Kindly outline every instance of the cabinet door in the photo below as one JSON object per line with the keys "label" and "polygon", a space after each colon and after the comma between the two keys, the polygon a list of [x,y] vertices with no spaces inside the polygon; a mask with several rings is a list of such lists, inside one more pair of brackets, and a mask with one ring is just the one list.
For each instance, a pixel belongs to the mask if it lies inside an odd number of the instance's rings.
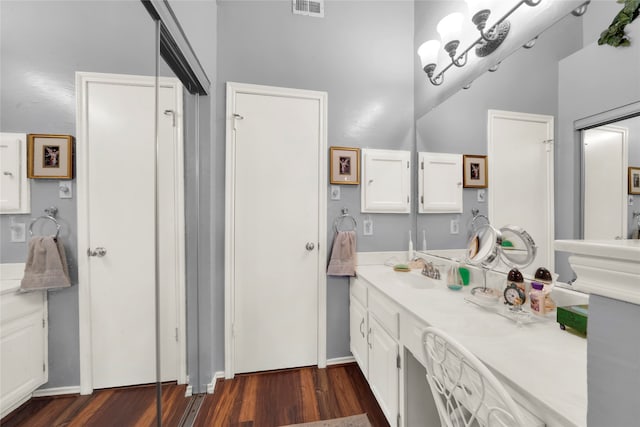
{"label": "cabinet door", "polygon": [[399,350],[397,342],[391,338],[372,315],[369,319],[369,341],[370,345],[369,354],[369,382],[371,389],[391,426],[397,424],[397,420],[399,404],[399,373],[398,364]]}
{"label": "cabinet door", "polygon": [[0,213],[30,213],[29,198],[29,187],[26,175],[26,134],[12,133],[0,133]]}
{"label": "cabinet door", "polygon": [[27,294],[7,293],[0,298],[1,309],[0,314],[0,359],[1,363],[0,376],[0,396],[1,416],[3,417],[28,399],[33,391],[48,380],[47,365],[47,338],[44,318],[45,292],[33,292]]}
{"label": "cabinet door", "polygon": [[357,302],[353,296],[351,296],[350,301],[350,349],[364,376],[368,378],[368,365],[367,352],[368,348],[367,335],[368,328],[367,313],[361,304]]}
{"label": "cabinet door", "polygon": [[363,163],[363,176],[361,190],[361,211],[368,213],[410,213],[411,178],[410,151],[362,149]]}
{"label": "cabinet door", "polygon": [[430,153],[423,152],[418,153],[420,166],[419,173],[419,195],[420,199],[419,208],[419,213],[459,213],[463,211],[462,159],[462,155],[458,154],[436,153]]}

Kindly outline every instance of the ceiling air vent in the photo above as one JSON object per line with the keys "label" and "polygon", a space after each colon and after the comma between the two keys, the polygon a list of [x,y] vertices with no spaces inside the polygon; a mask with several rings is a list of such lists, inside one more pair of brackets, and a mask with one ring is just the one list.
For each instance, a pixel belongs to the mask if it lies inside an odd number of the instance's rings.
{"label": "ceiling air vent", "polygon": [[294,14],[301,15],[319,17],[324,17],[324,0],[292,0],[292,10]]}

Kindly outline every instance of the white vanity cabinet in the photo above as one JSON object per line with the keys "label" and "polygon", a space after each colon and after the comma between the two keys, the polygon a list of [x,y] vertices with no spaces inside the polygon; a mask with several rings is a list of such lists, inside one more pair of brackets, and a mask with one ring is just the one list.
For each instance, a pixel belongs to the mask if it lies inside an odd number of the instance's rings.
{"label": "white vanity cabinet", "polygon": [[398,342],[399,334],[399,311],[393,303],[381,294],[370,287],[366,282],[353,277],[350,281],[350,345],[352,353],[361,370],[368,381],[371,389],[388,421],[392,425],[399,425],[400,415],[399,406],[400,374],[400,346]]}
{"label": "white vanity cabinet", "polygon": [[362,213],[409,213],[411,206],[411,152],[398,150],[362,149],[362,160],[361,209]]}
{"label": "white vanity cabinet", "polygon": [[366,308],[367,304],[367,289],[365,284],[361,281],[357,279],[351,279],[350,288],[350,349],[354,357],[365,377],[368,377],[368,336],[369,326],[367,312]]}
{"label": "white vanity cabinet", "polygon": [[1,264],[0,269],[0,385],[1,418],[30,398],[33,391],[48,380],[47,359],[47,327],[46,323],[47,313],[47,307],[46,292],[40,291],[19,294],[18,289],[24,268],[24,264]]}

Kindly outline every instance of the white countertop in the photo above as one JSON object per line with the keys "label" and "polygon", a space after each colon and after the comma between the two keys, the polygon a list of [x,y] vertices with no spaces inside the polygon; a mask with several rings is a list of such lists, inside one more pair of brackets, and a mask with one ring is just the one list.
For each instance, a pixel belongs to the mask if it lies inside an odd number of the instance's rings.
{"label": "white countertop", "polygon": [[[426,324],[441,328],[470,350],[494,372],[504,384],[514,391],[516,400],[535,414],[542,414],[554,420],[554,424],[570,426],[586,426],[587,412],[587,342],[585,338],[561,330],[553,318],[522,325],[464,300],[473,286],[468,286],[459,291],[450,291],[443,281],[437,281],[424,277],[416,270],[409,273],[399,273],[384,265],[362,265],[357,268],[357,276],[366,281]],[[405,280],[424,280],[435,286],[429,289],[417,289],[401,284]]]}

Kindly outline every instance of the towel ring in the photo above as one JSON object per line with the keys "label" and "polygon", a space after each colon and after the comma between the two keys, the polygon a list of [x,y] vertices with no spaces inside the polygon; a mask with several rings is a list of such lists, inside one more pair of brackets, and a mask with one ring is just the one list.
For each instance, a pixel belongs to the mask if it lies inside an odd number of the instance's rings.
{"label": "towel ring", "polygon": [[[348,209],[343,207],[342,211],[342,215],[336,218],[334,222],[334,228],[336,232],[345,231],[356,231],[357,229],[357,222],[355,218],[348,214]],[[352,228],[350,229],[341,230],[339,227],[340,227],[345,219],[348,219],[352,221]]]}
{"label": "towel ring", "polygon": [[58,237],[61,226],[57,221],[52,215],[46,215],[35,218],[31,221],[29,227],[29,232],[32,237],[33,235],[33,225],[40,220],[46,220],[50,221],[54,223],[56,227],[56,232],[54,236],[53,235],[54,239],[57,239]]}

